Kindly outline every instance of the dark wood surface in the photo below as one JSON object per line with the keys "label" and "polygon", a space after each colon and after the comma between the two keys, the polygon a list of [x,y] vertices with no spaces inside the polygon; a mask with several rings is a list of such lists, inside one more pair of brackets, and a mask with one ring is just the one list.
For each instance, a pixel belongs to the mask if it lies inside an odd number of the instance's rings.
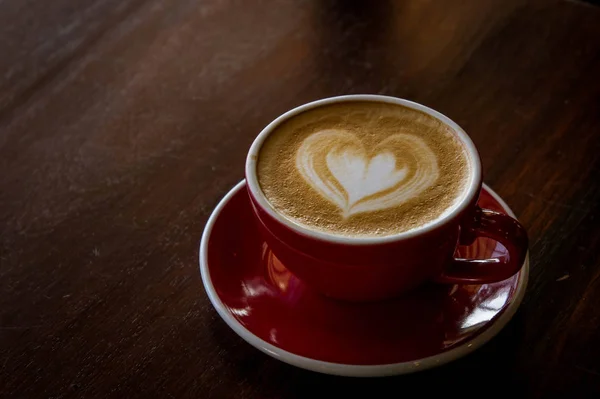
{"label": "dark wood surface", "polygon": [[[470,396],[593,397],[600,389],[600,7],[569,1],[323,1],[3,0],[0,9],[0,398],[60,398],[89,397],[305,398],[325,388],[350,397],[402,397],[417,388],[426,394],[442,389]],[[197,251],[202,229],[214,205],[242,177],[245,154],[256,133],[273,118],[296,105],[327,96],[351,93],[380,93],[411,99],[438,109],[462,125],[480,149],[486,182],[504,197],[528,229],[531,237],[531,278],[524,303],[514,319],[494,340],[473,354],[445,367],[409,376],[368,380],[337,378],[300,370],[267,357],[238,338],[219,318],[205,295],[198,272]]]}

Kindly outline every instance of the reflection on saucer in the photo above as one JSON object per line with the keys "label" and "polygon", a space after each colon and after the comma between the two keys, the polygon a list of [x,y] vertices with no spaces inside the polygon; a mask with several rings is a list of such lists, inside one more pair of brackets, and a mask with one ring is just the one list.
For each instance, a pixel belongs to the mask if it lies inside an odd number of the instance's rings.
{"label": "reflection on saucer", "polygon": [[508,256],[508,251],[503,245],[489,238],[479,237],[470,246],[459,246],[456,251],[455,256],[459,258],[476,259],[493,259],[491,258],[503,259]]}
{"label": "reflection on saucer", "polygon": [[300,282],[296,276],[292,274],[274,254],[270,249],[266,243],[262,243],[262,259],[266,269],[266,279],[283,294],[288,299],[298,299],[304,289],[304,285]]}

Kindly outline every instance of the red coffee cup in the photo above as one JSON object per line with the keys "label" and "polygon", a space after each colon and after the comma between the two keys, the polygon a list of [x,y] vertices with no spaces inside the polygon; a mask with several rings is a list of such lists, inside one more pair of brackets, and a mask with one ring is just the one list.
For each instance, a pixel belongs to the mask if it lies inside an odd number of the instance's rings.
{"label": "red coffee cup", "polygon": [[[320,100],[300,106],[281,115],[262,130],[253,143],[248,154],[245,171],[248,189],[254,212],[264,239],[277,258],[293,273],[311,287],[332,298],[354,301],[370,301],[391,298],[416,287],[427,281],[454,284],[490,283],[506,279],[518,272],[523,264],[528,248],[528,238],[525,230],[518,221],[504,214],[478,207],[477,202],[482,186],[480,156],[469,136],[454,122],[440,113],[425,106],[407,100],[377,95],[349,95]],[[410,231],[383,237],[347,237],[312,230],[294,223],[277,212],[266,198],[259,185],[256,170],[259,151],[264,140],[279,124],[301,112],[328,104],[348,101],[367,101],[397,104],[427,113],[450,127],[467,151],[471,170],[465,194],[456,206],[444,216],[434,222]],[[454,257],[457,245],[469,245],[478,237],[485,237],[498,241],[507,249],[505,256],[488,259],[464,259]]]}

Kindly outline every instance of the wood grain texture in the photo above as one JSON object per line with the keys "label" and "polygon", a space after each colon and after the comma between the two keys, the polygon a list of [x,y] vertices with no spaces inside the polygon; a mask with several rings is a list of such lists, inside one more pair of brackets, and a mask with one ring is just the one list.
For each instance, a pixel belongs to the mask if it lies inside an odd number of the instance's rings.
{"label": "wood grain texture", "polygon": [[[111,397],[304,398],[323,388],[351,397],[398,396],[418,387],[426,394],[445,387],[449,392],[521,397],[593,397],[600,393],[600,164],[600,8],[571,1],[326,1],[58,0],[52,1],[2,0],[0,10],[0,398],[40,398]],[[522,309],[502,333],[477,352],[451,365],[414,375],[383,379],[363,380],[329,377],[293,368],[261,354],[230,331],[213,310],[201,286],[196,252],[204,225],[214,205],[243,175],[244,156],[254,136],[273,118],[296,105],[327,96],[353,93],[380,93],[411,99],[440,110],[464,127],[480,150],[486,182],[502,195],[529,230],[531,241],[531,281]]]}

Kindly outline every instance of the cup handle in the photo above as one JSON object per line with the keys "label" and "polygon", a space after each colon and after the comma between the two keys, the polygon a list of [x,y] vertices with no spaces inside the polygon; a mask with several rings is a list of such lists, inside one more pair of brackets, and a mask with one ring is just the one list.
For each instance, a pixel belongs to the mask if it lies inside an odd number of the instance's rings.
{"label": "cup handle", "polygon": [[464,226],[461,233],[461,241],[471,242],[478,237],[486,237],[501,243],[507,250],[505,255],[499,258],[477,259],[454,258],[436,281],[441,283],[462,284],[479,284],[490,283],[505,280],[518,272],[523,264],[528,250],[528,239],[526,231],[520,223],[511,217],[501,213],[477,207],[474,213],[474,219],[465,230]]}

